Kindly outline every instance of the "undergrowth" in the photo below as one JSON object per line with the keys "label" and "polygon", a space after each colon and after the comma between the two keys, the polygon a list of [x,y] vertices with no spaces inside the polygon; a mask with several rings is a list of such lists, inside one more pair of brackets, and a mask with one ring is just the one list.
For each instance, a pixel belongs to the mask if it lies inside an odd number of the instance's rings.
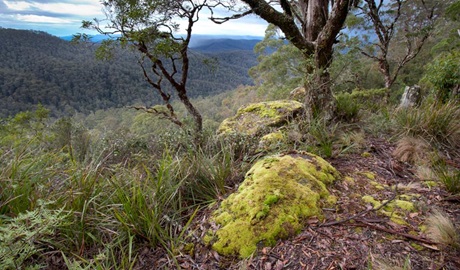
{"label": "undergrowth", "polygon": [[[262,154],[257,152],[258,138],[233,137],[225,142],[208,129],[203,136],[203,143],[196,146],[186,130],[175,129],[170,126],[136,126],[135,131],[126,128],[104,132],[100,130],[86,130],[82,124],[70,119],[54,123],[40,107],[36,112],[22,113],[15,117],[2,120],[0,130],[0,269],[44,268],[48,262],[45,255],[51,253],[60,258],[61,263],[72,269],[133,269],[138,261],[139,249],[146,247],[162,247],[174,259],[192,239],[191,224],[200,210],[224,197],[228,189],[237,185],[250,165]],[[456,103],[437,104],[425,102],[420,107],[393,112],[390,107],[375,103],[372,108],[354,104],[353,94],[340,99],[341,118],[330,121],[315,119],[307,124],[300,121],[290,123],[283,131],[287,134],[287,140],[274,151],[305,150],[327,157],[335,157],[352,153],[359,153],[368,148],[365,137],[392,134],[401,139],[396,154],[403,161],[429,168],[451,193],[460,193],[460,171],[449,165],[445,155],[430,159],[436,151],[456,154],[460,146],[460,108]],[[360,93],[360,100],[369,97]],[[430,162],[417,163],[422,159]]]}

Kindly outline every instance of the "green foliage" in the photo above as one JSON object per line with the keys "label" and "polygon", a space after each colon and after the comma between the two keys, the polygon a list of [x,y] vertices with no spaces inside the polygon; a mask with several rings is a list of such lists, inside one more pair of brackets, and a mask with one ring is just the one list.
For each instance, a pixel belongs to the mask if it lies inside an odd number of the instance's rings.
{"label": "green foliage", "polygon": [[[40,103],[50,110],[51,115],[56,117],[73,115],[77,112],[89,114],[99,109],[117,108],[137,104],[148,106],[157,104],[161,101],[148,86],[142,75],[142,71],[138,64],[138,54],[128,50],[123,51],[119,44],[111,44],[116,48],[105,52],[111,54],[111,58],[107,61],[100,61],[95,58],[95,50],[104,50],[99,42],[93,46],[76,45],[43,32],[36,32],[2,28],[0,32],[0,82],[0,117],[12,116],[22,111],[35,109],[36,104]],[[256,55],[250,51],[232,51],[211,53],[194,51],[190,56],[190,72],[187,84],[190,97],[206,97],[233,89],[240,85],[252,85],[252,80],[247,73],[249,68],[256,64]],[[219,66],[211,72],[212,67],[203,63],[206,59],[215,58]],[[172,88],[166,87],[167,92],[171,92]]]}
{"label": "green foliage", "polygon": [[348,93],[342,93],[337,95],[336,94],[337,109],[336,116],[339,120],[347,122],[354,122],[358,120],[358,116],[359,112],[361,106],[360,103],[353,99],[352,95]]}
{"label": "green foliage", "polygon": [[451,20],[455,21],[459,21],[460,19],[460,1],[457,1],[451,4],[451,5],[447,7],[446,12],[446,16]]}
{"label": "green foliage", "polygon": [[146,177],[136,177],[132,178],[120,177],[116,177],[111,180],[115,193],[116,198],[115,202],[120,205],[120,208],[114,208],[113,213],[124,229],[129,233],[147,241],[154,246],[160,243],[164,244],[175,235],[167,235],[171,232],[176,232],[181,220],[181,215],[183,211],[180,193],[180,189],[183,184],[183,179],[180,179],[177,168],[177,164],[168,153],[162,159],[158,161],[158,165],[154,174],[146,170]]}
{"label": "green foliage", "polygon": [[289,43],[287,43],[279,37],[278,29],[273,25],[269,25],[266,30],[264,40],[257,44],[254,50],[258,56],[258,62],[257,66],[252,67],[249,71],[250,76],[254,79],[259,94],[270,99],[285,99],[293,89],[304,84],[306,77],[307,66],[312,64],[306,62],[304,57],[299,49]]}
{"label": "green foliage", "polygon": [[335,141],[337,140],[337,135],[336,131],[338,131],[338,125],[336,124],[329,125],[328,121],[321,118],[316,118],[311,121],[307,130],[311,145],[309,146],[309,150],[323,157],[329,158],[333,156],[334,152]]}
{"label": "green foliage", "polygon": [[460,83],[460,64],[458,60],[460,56],[460,51],[454,51],[442,55],[435,59],[432,63],[428,64],[427,69],[425,76],[423,80],[427,82],[433,86],[436,99],[440,102],[445,102],[450,99],[459,99],[459,93],[455,93],[454,88],[459,87]]}
{"label": "green foliage", "polygon": [[441,181],[448,191],[454,194],[460,193],[460,169],[448,166],[446,162],[443,158],[436,157],[432,165],[433,171],[438,179]]}
{"label": "green foliage", "polygon": [[26,266],[36,269],[43,267],[39,265],[27,265],[26,261],[33,256],[42,253],[47,246],[53,246],[56,239],[57,230],[65,225],[68,221],[69,214],[65,213],[62,208],[58,210],[52,210],[48,207],[53,203],[41,201],[36,209],[32,211],[26,211],[11,219],[0,218],[0,269],[22,269]]}
{"label": "green foliage", "polygon": [[184,195],[187,201],[194,205],[208,204],[214,201],[225,193],[225,187],[226,181],[232,177],[232,172],[235,170],[232,167],[234,163],[230,147],[223,147],[222,143],[221,149],[215,154],[205,152],[202,148],[195,151],[188,151],[185,156],[182,157],[180,164],[180,171],[185,179],[184,188]]}

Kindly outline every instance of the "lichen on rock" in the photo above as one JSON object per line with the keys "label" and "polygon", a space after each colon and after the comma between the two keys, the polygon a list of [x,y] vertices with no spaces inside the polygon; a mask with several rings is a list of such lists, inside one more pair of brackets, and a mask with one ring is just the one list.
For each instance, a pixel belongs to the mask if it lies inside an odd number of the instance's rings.
{"label": "lichen on rock", "polygon": [[339,173],[328,163],[320,157],[307,153],[301,153],[281,155],[267,157],[257,162],[247,173],[244,181],[236,192],[223,201],[220,206],[213,214],[212,220],[221,228],[209,233],[205,240],[212,243],[213,249],[224,255],[238,255],[243,258],[250,256],[257,248],[258,244],[273,245],[277,239],[284,238],[298,233],[304,225],[304,221],[309,217],[322,215],[321,207],[333,204],[337,200],[329,192],[326,187],[339,177]]}
{"label": "lichen on rock", "polygon": [[259,145],[258,146],[259,150],[272,150],[278,148],[286,143],[286,137],[283,132],[279,131],[276,131],[263,136],[259,141]]}
{"label": "lichen on rock", "polygon": [[228,118],[223,121],[219,127],[217,133],[222,135],[237,134],[249,136],[257,135],[266,128],[273,127],[278,127],[287,122],[291,118],[303,110],[303,104],[299,102],[291,100],[280,100],[276,101],[263,102],[250,104],[239,109],[234,117]]}

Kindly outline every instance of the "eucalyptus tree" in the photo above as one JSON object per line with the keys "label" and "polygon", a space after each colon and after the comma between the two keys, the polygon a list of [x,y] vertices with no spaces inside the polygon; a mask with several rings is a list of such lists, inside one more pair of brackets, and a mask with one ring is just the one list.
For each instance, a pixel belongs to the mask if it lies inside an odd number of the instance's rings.
{"label": "eucalyptus tree", "polygon": [[425,0],[363,0],[356,7],[356,12],[353,13],[355,25],[351,25],[353,29],[358,29],[362,36],[354,37],[360,41],[359,49],[363,55],[371,59],[377,63],[379,71],[384,77],[385,88],[389,89],[395,82],[402,68],[417,56],[432,33],[435,21],[439,15],[439,9],[443,1]]}
{"label": "eucalyptus tree", "polygon": [[[173,88],[175,93],[193,119],[195,128],[195,134],[199,137],[202,132],[202,116],[191,102],[187,93],[187,83],[189,71],[189,53],[188,48],[192,35],[193,26],[200,19],[199,14],[205,9],[211,9],[218,3],[208,0],[103,0],[102,4],[106,17],[104,20],[83,21],[83,28],[96,29],[99,33],[113,37],[104,41],[98,52],[104,53],[110,51],[111,46],[131,47],[140,52],[141,56],[139,62],[142,68],[142,73],[146,80],[161,98],[167,109],[163,110],[156,107],[134,107],[167,118],[175,124],[182,127],[184,123],[177,115],[171,103],[173,94],[165,88],[169,84]],[[180,27],[185,27],[185,32],[180,33]],[[76,38],[88,38],[84,35],[80,35]]]}
{"label": "eucalyptus tree", "polygon": [[307,63],[313,57],[313,64],[306,68],[306,78],[310,74],[314,72],[314,77],[312,81],[306,83],[306,87],[307,93],[305,103],[308,115],[310,117],[316,114],[322,114],[325,118],[329,118],[333,117],[336,107],[335,102],[330,86],[330,75],[328,70],[333,59],[333,47],[336,42],[336,39],[343,26],[351,6],[357,1],[351,0],[241,0],[245,6],[233,5],[225,5],[230,9],[234,10],[239,9],[241,12],[232,16],[224,18],[212,18],[215,22],[222,23],[232,19],[236,19],[249,14],[256,14],[266,21],[278,27],[284,34],[287,40],[300,50]]}

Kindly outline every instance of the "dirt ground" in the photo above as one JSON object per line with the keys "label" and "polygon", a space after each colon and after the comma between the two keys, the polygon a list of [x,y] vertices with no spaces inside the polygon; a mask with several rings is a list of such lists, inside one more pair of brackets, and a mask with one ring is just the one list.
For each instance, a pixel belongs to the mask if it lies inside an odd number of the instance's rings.
{"label": "dirt ground", "polygon": [[[441,209],[454,221],[456,225],[460,224],[460,200],[450,196],[440,185],[431,187],[420,181],[414,174],[414,168],[405,163],[396,161],[392,156],[394,145],[382,139],[372,139],[364,154],[348,154],[341,157],[327,160],[345,177],[352,177],[353,181],[339,180],[329,190],[339,199],[335,209],[323,209],[325,218],[321,221],[315,218],[306,221],[307,225],[301,233],[289,239],[278,241],[274,247],[262,247],[250,258],[243,260],[221,256],[199,240],[212,224],[208,224],[210,210],[202,212],[192,228],[194,246],[190,249],[185,248],[173,259],[167,256],[165,250],[146,248],[140,252],[136,269],[173,269],[178,267],[182,269],[309,269],[398,269],[428,270],[433,269],[460,269],[460,253],[439,246],[427,239],[422,230],[427,214],[435,207]],[[419,194],[410,200],[415,206],[415,210],[405,213],[404,220],[406,224],[399,224],[364,202],[361,196],[370,195],[380,201],[393,200],[404,193]],[[385,262],[389,268],[382,268],[378,262]],[[452,160],[455,166],[459,166],[460,162]],[[409,264],[411,268],[403,267]]]}

